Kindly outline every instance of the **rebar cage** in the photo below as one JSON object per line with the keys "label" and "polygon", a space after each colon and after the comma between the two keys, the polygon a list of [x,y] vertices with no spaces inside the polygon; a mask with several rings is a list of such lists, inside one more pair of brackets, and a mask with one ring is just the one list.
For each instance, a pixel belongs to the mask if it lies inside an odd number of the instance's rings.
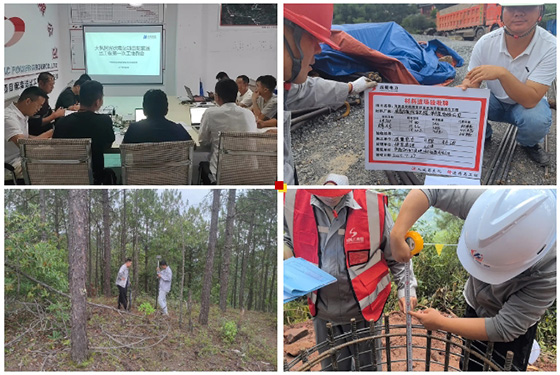
{"label": "rebar cage", "polygon": [[[340,370],[340,363],[351,361],[351,371],[403,371],[402,365],[406,365],[406,355],[402,358],[394,358],[393,350],[406,350],[406,342],[402,344],[406,337],[406,324],[391,324],[388,313],[376,323],[371,321],[368,328],[357,329],[356,321],[352,318],[351,325],[351,331],[334,337],[332,323],[327,323],[328,336],[327,340],[303,351],[290,362],[284,361],[284,371],[310,371],[321,365],[321,371],[335,371]],[[466,340],[450,332],[426,330],[422,325],[412,325],[412,336],[426,339],[425,346],[412,344],[413,349],[425,350],[423,358],[413,358],[414,370],[419,371],[466,371],[470,365],[480,366],[483,371],[520,371],[513,363],[514,353],[508,350],[506,357],[494,351],[494,342],[485,343],[478,341]],[[347,348],[351,350],[352,355],[340,357],[340,353]],[[443,355],[443,361],[437,357],[433,354]]]}

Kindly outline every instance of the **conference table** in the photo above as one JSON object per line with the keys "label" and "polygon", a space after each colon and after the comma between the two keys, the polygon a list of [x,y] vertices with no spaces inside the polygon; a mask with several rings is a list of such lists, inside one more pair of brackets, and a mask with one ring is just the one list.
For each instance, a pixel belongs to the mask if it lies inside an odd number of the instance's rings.
{"label": "conference table", "polygon": [[[117,169],[121,166],[120,152],[119,148],[130,123],[135,122],[135,115],[136,109],[142,108],[143,96],[105,96],[103,99],[104,104],[100,110],[101,113],[112,113],[114,108],[115,117],[113,116],[114,121],[115,139],[110,150],[105,151],[105,167]],[[190,135],[196,146],[193,155],[193,175],[196,175],[199,163],[208,160],[210,152],[210,145],[200,147],[198,133],[196,128],[191,125],[191,119],[190,112],[191,106],[196,106],[196,104],[183,104],[180,98],[173,96],[168,96],[168,110],[167,119],[182,125]],[[206,107],[215,106],[212,104],[206,105]],[[193,181],[197,180],[193,177]]]}

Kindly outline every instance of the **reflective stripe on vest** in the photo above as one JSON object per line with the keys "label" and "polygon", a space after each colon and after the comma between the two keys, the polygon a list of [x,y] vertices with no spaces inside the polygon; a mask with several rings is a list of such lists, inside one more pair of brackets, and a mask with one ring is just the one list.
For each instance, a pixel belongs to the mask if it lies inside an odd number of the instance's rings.
{"label": "reflective stripe on vest", "polygon": [[[384,232],[385,208],[387,201],[384,195],[362,189],[354,190],[354,198],[363,209],[359,210],[349,209],[347,219],[344,243],[346,259],[346,266],[353,290],[365,320],[377,320],[380,316],[391,289],[387,264],[379,247]],[[317,265],[319,261],[319,232],[323,232],[324,228],[318,228],[311,203],[311,193],[301,190],[287,190],[285,197],[285,219],[292,236],[295,257],[301,257]],[[317,296],[315,291],[308,299],[311,314],[315,317]]]}

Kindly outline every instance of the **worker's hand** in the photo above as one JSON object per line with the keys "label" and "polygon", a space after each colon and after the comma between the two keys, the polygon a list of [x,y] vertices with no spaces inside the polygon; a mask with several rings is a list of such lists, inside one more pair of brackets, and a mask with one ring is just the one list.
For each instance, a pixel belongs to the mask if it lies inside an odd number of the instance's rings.
{"label": "worker's hand", "polygon": [[76,105],[69,106],[68,109],[72,111],[78,111],[80,109],[80,105],[78,104],[74,104]]}
{"label": "worker's hand", "polygon": [[377,85],[377,82],[369,79],[365,77],[360,77],[360,78],[352,82],[351,83],[352,87],[351,94],[357,94],[362,92]]}
{"label": "worker's hand", "polygon": [[283,253],[283,259],[285,260],[289,258],[294,257],[294,253],[292,249],[285,243],[284,242]]}
{"label": "worker's hand", "polygon": [[160,271],[160,267],[156,267],[156,271],[159,272]]}
{"label": "worker's hand", "polygon": [[161,274],[157,274],[157,277],[160,278],[161,278]]}
{"label": "worker's hand", "polygon": [[256,102],[259,96],[259,92],[255,91],[252,95],[252,99],[253,105],[256,105]]}
{"label": "worker's hand", "polygon": [[264,124],[264,120],[260,119],[257,118],[256,121],[257,125],[257,129],[258,127],[259,129],[265,127]]}
{"label": "worker's hand", "polygon": [[52,138],[54,131],[54,129],[49,129],[51,130],[45,131],[45,132],[41,134],[42,138],[48,138],[48,139]]}
{"label": "worker's hand", "polygon": [[[406,304],[405,297],[403,297],[399,299],[399,307],[401,311],[405,312]],[[411,297],[410,300],[411,304],[410,309],[412,310],[416,308],[417,304],[417,298],[415,297]]]}
{"label": "worker's hand", "polygon": [[65,113],[65,109],[63,108],[58,108],[57,110],[53,112],[54,117],[55,119],[57,118],[64,117]]}
{"label": "worker's hand", "polygon": [[482,81],[499,79],[507,73],[507,69],[503,67],[491,65],[482,65],[475,68],[468,72],[465,78],[469,80],[472,85],[479,85]]}
{"label": "worker's hand", "polygon": [[394,226],[390,236],[390,244],[392,255],[395,261],[399,262],[404,263],[408,262],[412,257],[411,250],[409,244],[405,240],[405,236],[399,234],[401,233],[397,233]]}
{"label": "worker's hand", "polygon": [[415,312],[416,311],[410,311],[409,314],[414,317],[418,319],[424,326],[427,330],[437,330],[441,328],[445,318],[437,309],[429,308],[424,310]]}

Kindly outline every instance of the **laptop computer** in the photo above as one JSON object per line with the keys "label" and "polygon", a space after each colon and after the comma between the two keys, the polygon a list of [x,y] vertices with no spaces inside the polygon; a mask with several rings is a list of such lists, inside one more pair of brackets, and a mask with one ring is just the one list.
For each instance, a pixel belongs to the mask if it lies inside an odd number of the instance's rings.
{"label": "laptop computer", "polygon": [[143,108],[136,108],[135,111],[135,122],[142,121],[140,120],[146,119],[146,117],[144,113]]}
{"label": "laptop computer", "polygon": [[202,116],[204,113],[209,107],[190,107],[189,109],[190,113],[191,125],[194,126],[200,126],[201,122]]}
{"label": "laptop computer", "polygon": [[202,96],[194,96],[191,90],[188,86],[184,85],[185,90],[186,90],[187,96],[191,102],[206,102],[206,98]]}

